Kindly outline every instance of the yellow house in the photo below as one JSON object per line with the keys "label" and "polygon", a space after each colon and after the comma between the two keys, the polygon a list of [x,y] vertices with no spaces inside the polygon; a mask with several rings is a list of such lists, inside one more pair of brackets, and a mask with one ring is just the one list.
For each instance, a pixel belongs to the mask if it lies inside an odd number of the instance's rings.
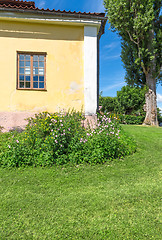
{"label": "yellow house", "polygon": [[104,31],[106,20],[104,13],[92,13],[70,12],[36,8],[34,2],[30,2],[17,0],[0,0],[0,81],[1,85],[0,90],[0,126],[9,127],[24,126],[24,118],[31,116],[36,113],[44,111],[53,112],[70,109],[83,110],[86,116],[95,116],[98,106],[99,63],[99,40]]}

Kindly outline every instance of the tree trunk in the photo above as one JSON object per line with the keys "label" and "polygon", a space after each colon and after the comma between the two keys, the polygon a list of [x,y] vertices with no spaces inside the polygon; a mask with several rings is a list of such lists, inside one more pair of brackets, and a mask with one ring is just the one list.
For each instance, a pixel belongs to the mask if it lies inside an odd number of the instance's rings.
{"label": "tree trunk", "polygon": [[151,63],[150,69],[148,73],[145,73],[146,79],[146,84],[149,90],[148,91],[145,95],[145,102],[146,100],[145,106],[146,116],[143,124],[145,125],[158,126],[157,113],[157,105],[156,86],[156,80],[154,74],[155,76],[156,68],[156,58],[155,54],[153,41],[154,39],[154,24],[153,27],[150,31],[149,34],[148,49],[149,51],[154,57]]}
{"label": "tree trunk", "polygon": [[149,89],[147,93],[145,95],[145,101],[146,101],[145,106],[146,116],[143,125],[145,125],[158,126],[157,113],[157,105],[156,88],[156,80],[154,79],[153,78],[151,73],[148,73],[146,77],[146,85],[147,85]]}

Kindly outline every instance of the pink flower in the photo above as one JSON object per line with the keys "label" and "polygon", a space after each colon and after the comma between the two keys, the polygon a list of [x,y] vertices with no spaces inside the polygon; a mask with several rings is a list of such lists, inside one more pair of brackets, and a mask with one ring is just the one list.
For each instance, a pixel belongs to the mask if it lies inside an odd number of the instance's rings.
{"label": "pink flower", "polygon": [[16,140],[17,143],[19,143],[19,140]]}
{"label": "pink flower", "polygon": [[9,148],[12,148],[10,147],[12,146],[8,145]]}
{"label": "pink flower", "polygon": [[56,141],[55,139],[55,143],[58,143],[57,139]]}
{"label": "pink flower", "polygon": [[120,139],[120,137],[117,138]]}

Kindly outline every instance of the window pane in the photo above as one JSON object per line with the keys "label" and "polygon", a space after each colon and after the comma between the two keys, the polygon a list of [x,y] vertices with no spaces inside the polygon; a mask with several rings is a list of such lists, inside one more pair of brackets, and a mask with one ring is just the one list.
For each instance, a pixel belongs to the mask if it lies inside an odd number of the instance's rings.
{"label": "window pane", "polygon": [[39,76],[39,81],[43,82],[42,81],[44,82],[44,76]]}
{"label": "window pane", "polygon": [[33,82],[33,88],[38,88],[38,82]]}
{"label": "window pane", "polygon": [[30,76],[26,76],[26,81],[30,81]]}
{"label": "window pane", "polygon": [[39,75],[44,75],[44,68],[39,68]]}
{"label": "window pane", "polygon": [[19,55],[19,60],[24,60],[24,55],[20,54],[22,55]]}
{"label": "window pane", "polygon": [[25,73],[26,75],[30,75],[30,67],[26,67],[25,69]]}
{"label": "window pane", "polygon": [[44,82],[39,82],[39,88],[44,88]]}
{"label": "window pane", "polygon": [[33,64],[34,67],[38,67],[38,62],[36,61],[34,61]]}
{"label": "window pane", "polygon": [[24,75],[19,75],[19,79],[20,81],[24,81]]}
{"label": "window pane", "polygon": [[30,67],[30,61],[26,61],[25,64],[26,67]]}
{"label": "window pane", "polygon": [[33,55],[33,61],[38,61],[38,55]]}
{"label": "window pane", "polygon": [[44,62],[39,62],[39,67],[43,67],[44,69]]}
{"label": "window pane", "polygon": [[26,88],[30,88],[30,82],[26,82],[25,85]]}
{"label": "window pane", "polygon": [[20,88],[24,88],[24,82],[20,82]]}
{"label": "window pane", "polygon": [[38,76],[33,76],[33,81],[38,81]]}
{"label": "window pane", "polygon": [[20,61],[19,63],[19,67],[24,67],[24,61]]}
{"label": "window pane", "polygon": [[30,59],[30,55],[25,55],[25,60],[29,61]]}
{"label": "window pane", "polygon": [[33,68],[33,73],[34,75],[38,75],[38,68]]}
{"label": "window pane", "polygon": [[39,55],[41,56],[39,56],[39,61],[43,61],[44,63],[44,56]]}
{"label": "window pane", "polygon": [[24,68],[20,68],[19,71],[20,74],[24,74]]}

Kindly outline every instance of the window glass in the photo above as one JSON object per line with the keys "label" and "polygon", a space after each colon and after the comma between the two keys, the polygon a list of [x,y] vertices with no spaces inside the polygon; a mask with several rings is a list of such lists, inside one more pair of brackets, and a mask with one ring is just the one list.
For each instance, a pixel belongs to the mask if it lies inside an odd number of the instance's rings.
{"label": "window glass", "polygon": [[20,75],[19,78],[20,81],[24,81],[24,75]]}
{"label": "window glass", "polygon": [[36,61],[34,61],[33,64],[34,67],[38,67],[38,62]]}
{"label": "window glass", "polygon": [[30,55],[25,55],[25,60],[28,61],[30,60]]}
{"label": "window glass", "polygon": [[33,61],[38,61],[38,55],[33,55]]}
{"label": "window glass", "polygon": [[25,78],[26,81],[30,81],[30,76],[26,76],[26,80]]}
{"label": "window glass", "polygon": [[25,56],[21,54],[20,53],[19,58],[20,60],[24,60],[25,58]]}
{"label": "window glass", "polygon": [[20,82],[20,88],[24,88],[24,82]]}
{"label": "window glass", "polygon": [[38,81],[38,76],[33,76],[33,81]]}
{"label": "window glass", "polygon": [[19,67],[24,67],[24,61],[20,61],[19,63]]}
{"label": "window glass", "polygon": [[22,89],[44,89],[45,87],[45,64],[46,59],[45,55],[35,54],[25,54],[20,53],[18,57],[18,74],[19,72],[18,81],[18,87]]}
{"label": "window glass", "polygon": [[24,74],[24,68],[20,68],[19,71],[20,74]]}
{"label": "window glass", "polygon": [[43,68],[39,68],[39,75],[44,75],[44,69]]}
{"label": "window glass", "polygon": [[26,75],[30,75],[30,67],[26,67],[25,69],[25,73]]}
{"label": "window glass", "polygon": [[39,61],[43,61],[44,63],[44,56],[39,56]]}
{"label": "window glass", "polygon": [[43,82],[42,81],[44,82],[44,76],[39,76],[39,81]]}
{"label": "window glass", "polygon": [[39,82],[39,88],[44,88],[44,82]]}
{"label": "window glass", "polygon": [[33,82],[33,88],[38,88],[38,82]]}
{"label": "window glass", "polygon": [[30,88],[30,82],[26,82],[25,85],[26,88]]}

